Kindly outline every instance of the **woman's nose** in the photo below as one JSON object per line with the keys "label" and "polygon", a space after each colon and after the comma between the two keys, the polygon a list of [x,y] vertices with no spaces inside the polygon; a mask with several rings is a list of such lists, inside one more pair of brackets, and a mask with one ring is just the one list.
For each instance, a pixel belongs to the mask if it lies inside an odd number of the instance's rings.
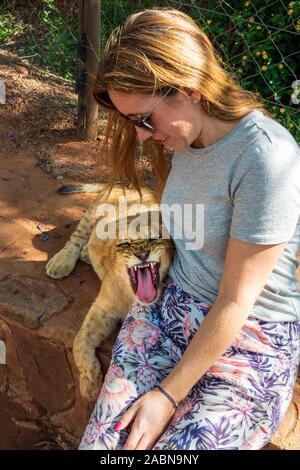
{"label": "woman's nose", "polygon": [[146,140],[152,136],[153,134],[150,132],[139,127],[135,126],[136,133],[138,140],[142,142]]}

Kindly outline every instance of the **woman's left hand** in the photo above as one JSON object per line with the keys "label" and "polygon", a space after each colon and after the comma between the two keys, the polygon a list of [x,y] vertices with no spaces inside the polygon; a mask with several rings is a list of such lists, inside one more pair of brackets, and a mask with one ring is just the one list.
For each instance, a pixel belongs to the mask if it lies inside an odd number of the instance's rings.
{"label": "woman's left hand", "polygon": [[124,450],[150,450],[166,428],[171,419],[174,414],[174,408],[167,398],[157,390],[153,389],[144,395],[138,400],[125,412],[120,420],[115,427],[116,430],[120,431],[124,429],[133,421],[131,431],[124,446]]}

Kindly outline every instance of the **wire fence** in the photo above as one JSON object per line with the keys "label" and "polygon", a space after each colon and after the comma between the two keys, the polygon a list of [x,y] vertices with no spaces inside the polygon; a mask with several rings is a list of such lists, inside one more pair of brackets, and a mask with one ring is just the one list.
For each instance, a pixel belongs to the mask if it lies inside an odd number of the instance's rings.
{"label": "wire fence", "polygon": [[[146,8],[161,7],[176,8],[189,14],[207,34],[213,43],[224,66],[243,87],[254,92],[260,97],[274,117],[280,121],[295,137],[300,144],[300,1],[267,0],[262,4],[260,0],[235,0],[230,2],[219,0],[155,1],[150,0],[101,0],[101,47],[105,44],[109,34],[132,13]],[[71,82],[75,82],[78,74],[78,2],[70,0],[29,0],[8,2],[4,0],[0,9],[0,47],[8,51],[13,51],[35,64],[63,77]]]}

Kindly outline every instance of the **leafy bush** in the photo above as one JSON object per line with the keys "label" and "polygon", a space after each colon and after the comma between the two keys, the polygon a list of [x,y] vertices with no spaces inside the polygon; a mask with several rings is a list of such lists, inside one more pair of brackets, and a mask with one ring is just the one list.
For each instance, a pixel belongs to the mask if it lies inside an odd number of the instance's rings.
{"label": "leafy bush", "polygon": [[11,45],[10,49],[17,51],[21,56],[25,56],[29,58],[31,63],[39,65],[65,78],[74,78],[77,61],[78,22],[77,13],[75,6],[71,8],[68,14],[63,14],[56,6],[54,0],[41,0],[32,8],[24,7],[20,8],[15,7],[15,2],[7,2],[7,6],[0,9],[0,45]]}

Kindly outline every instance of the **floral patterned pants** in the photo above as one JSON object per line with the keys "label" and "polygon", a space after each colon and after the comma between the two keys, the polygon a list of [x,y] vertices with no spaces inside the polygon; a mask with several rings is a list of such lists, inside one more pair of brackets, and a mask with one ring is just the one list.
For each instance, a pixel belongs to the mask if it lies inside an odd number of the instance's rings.
{"label": "floral patterned pants", "polygon": [[[192,389],[188,395],[180,404],[172,420],[152,449],[168,450],[259,449],[263,447],[278,428],[291,399],[300,358],[300,322],[275,323],[259,321],[250,317],[246,322],[235,341]],[[112,360],[99,397],[80,445],[81,450],[122,450],[131,426],[120,432],[114,430],[114,426],[127,408],[138,398],[161,382],[176,365],[211,306],[184,291],[169,277],[165,284],[165,290],[159,303],[147,307],[134,303],[121,329],[113,350]]]}

